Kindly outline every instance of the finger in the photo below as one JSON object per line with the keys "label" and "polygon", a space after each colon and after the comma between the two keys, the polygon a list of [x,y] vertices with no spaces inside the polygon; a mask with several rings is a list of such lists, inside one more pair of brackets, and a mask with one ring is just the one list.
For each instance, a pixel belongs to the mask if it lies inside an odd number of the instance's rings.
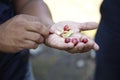
{"label": "finger", "polygon": [[82,38],[82,34],[78,33],[75,33],[68,38],[71,38],[73,41],[73,39],[77,39],[77,45],[75,45],[73,46],[75,47],[70,50],[68,50],[68,52],[73,53],[82,52],[83,47],[84,49],[85,44],[81,42],[80,41],[81,36]]}
{"label": "finger", "polygon": [[56,48],[62,50],[70,49],[74,47],[73,43],[69,42],[71,43],[65,43],[65,39],[60,37],[61,36],[55,35],[57,34],[53,34],[49,36],[46,40],[47,45],[51,47]]}
{"label": "finger", "polygon": [[28,40],[35,41],[33,42],[39,43],[39,44],[44,42],[44,40],[43,36],[40,35],[40,34],[33,32],[26,32],[26,34],[25,39]]}
{"label": "finger", "polygon": [[95,49],[96,51],[100,49],[99,45],[96,43],[95,43],[93,47],[94,47],[94,51]]}
{"label": "finger", "polygon": [[22,46],[21,44],[21,48],[26,49],[36,49],[37,48],[39,44],[33,41],[29,40],[24,40],[24,42]]}
{"label": "finger", "polygon": [[93,42],[89,40],[85,45],[82,51],[83,52],[87,52],[93,49],[94,42]]}
{"label": "finger", "polygon": [[82,53],[87,52],[93,49],[94,47],[93,46],[94,44],[95,43],[89,40],[89,42],[85,43],[87,44],[80,42],[74,47],[74,48],[69,51],[69,52],[74,53]]}
{"label": "finger", "polygon": [[[74,37],[80,39],[77,41],[79,41],[77,45],[71,50],[69,51],[73,53],[78,52],[82,53],[85,52],[89,51],[94,48],[93,47],[93,46],[95,43],[93,40],[84,35],[77,33],[75,34],[73,34],[72,37],[74,40]],[[87,41],[85,41],[86,40],[87,38]],[[84,38],[84,41],[83,40]]]}
{"label": "finger", "polygon": [[51,26],[50,31],[51,34],[55,33],[55,28],[54,30]]}
{"label": "finger", "polygon": [[98,23],[94,22],[88,22],[84,23],[78,23],[78,25],[79,29],[83,31],[86,30],[92,30],[98,28]]}
{"label": "finger", "polygon": [[44,37],[46,37],[44,38],[48,37],[49,33],[49,28],[45,26],[39,22],[31,22],[28,27],[25,28],[29,31],[36,32],[40,34]]}
{"label": "finger", "polygon": [[73,54],[76,53],[82,53],[85,46],[85,44],[84,44],[80,42],[81,43],[78,43],[75,47],[70,50],[67,51],[71,53]]}
{"label": "finger", "polygon": [[40,22],[40,19],[38,17],[30,15],[22,14],[18,15],[17,15],[13,18],[16,18],[18,20],[19,19],[25,21],[31,21],[31,22],[35,21]]}
{"label": "finger", "polygon": [[91,39],[86,36],[83,36],[82,35],[81,40],[86,38],[87,39],[88,39],[87,43],[84,44],[86,44],[84,49],[86,50],[84,51],[87,51],[91,49],[98,50],[99,50],[99,47],[95,41]]}

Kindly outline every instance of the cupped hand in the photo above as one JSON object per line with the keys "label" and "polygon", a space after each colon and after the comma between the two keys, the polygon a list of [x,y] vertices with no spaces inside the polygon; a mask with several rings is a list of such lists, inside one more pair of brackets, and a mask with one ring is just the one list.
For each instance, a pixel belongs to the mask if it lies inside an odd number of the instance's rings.
{"label": "cupped hand", "polygon": [[[85,30],[89,30],[98,28],[97,27],[97,23],[91,22],[84,23],[80,23],[69,21],[62,21],[64,22],[60,22],[55,24],[51,27],[51,31],[50,31],[51,33],[48,37],[45,42],[46,45],[57,49],[64,50],[65,50],[71,53],[81,53],[89,51],[92,49],[98,50],[99,48],[99,47],[93,40],[86,36],[80,33],[80,31]],[[65,38],[61,37],[61,36],[56,34],[56,30],[60,30],[58,31],[64,30],[64,26],[66,25],[70,26],[70,27],[73,32],[73,34],[68,37],[72,40],[74,38],[78,38],[76,39],[80,42],[76,45],[71,41],[68,43],[65,42]],[[86,38],[88,40],[87,43],[85,43],[81,42],[81,40],[82,38]]]}

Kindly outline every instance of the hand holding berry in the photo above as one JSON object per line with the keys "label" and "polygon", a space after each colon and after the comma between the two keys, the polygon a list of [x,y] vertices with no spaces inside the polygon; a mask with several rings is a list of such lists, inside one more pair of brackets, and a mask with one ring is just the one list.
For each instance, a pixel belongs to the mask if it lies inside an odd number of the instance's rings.
{"label": "hand holding berry", "polygon": [[96,24],[97,23],[80,23],[69,21],[62,21],[64,22],[60,22],[55,24],[51,27],[51,34],[49,36],[46,40],[46,44],[51,47],[63,50],[65,50],[72,53],[86,52],[92,49],[98,50],[99,48],[99,46],[91,39],[84,35],[80,33],[81,30],[85,30],[94,29],[97,27]]}

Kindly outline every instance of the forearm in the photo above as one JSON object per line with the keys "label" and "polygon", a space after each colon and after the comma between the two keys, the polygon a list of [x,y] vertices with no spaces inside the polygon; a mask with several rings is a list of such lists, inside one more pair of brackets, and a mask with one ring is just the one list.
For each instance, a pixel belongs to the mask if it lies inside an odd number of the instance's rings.
{"label": "forearm", "polygon": [[14,5],[15,3],[14,7],[15,5],[15,10],[17,14],[27,14],[32,15],[38,17],[39,17],[40,21],[41,22],[45,25],[49,27],[50,26],[54,23],[53,22],[51,14],[49,9],[47,5],[41,0],[14,0]]}

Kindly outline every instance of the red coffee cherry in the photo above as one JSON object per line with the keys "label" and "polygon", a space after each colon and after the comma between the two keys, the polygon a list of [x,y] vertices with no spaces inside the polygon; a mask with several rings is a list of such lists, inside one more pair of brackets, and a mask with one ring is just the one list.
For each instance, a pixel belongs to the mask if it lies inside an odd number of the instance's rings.
{"label": "red coffee cherry", "polygon": [[65,43],[69,43],[71,40],[70,38],[65,38]]}
{"label": "red coffee cherry", "polygon": [[72,42],[74,45],[75,47],[78,43],[80,41],[76,38],[72,38]]}
{"label": "red coffee cherry", "polygon": [[87,38],[83,38],[81,41],[81,42],[86,43],[88,42],[88,39]]}
{"label": "red coffee cherry", "polygon": [[71,30],[69,26],[67,25],[64,26],[64,31],[68,31]]}

